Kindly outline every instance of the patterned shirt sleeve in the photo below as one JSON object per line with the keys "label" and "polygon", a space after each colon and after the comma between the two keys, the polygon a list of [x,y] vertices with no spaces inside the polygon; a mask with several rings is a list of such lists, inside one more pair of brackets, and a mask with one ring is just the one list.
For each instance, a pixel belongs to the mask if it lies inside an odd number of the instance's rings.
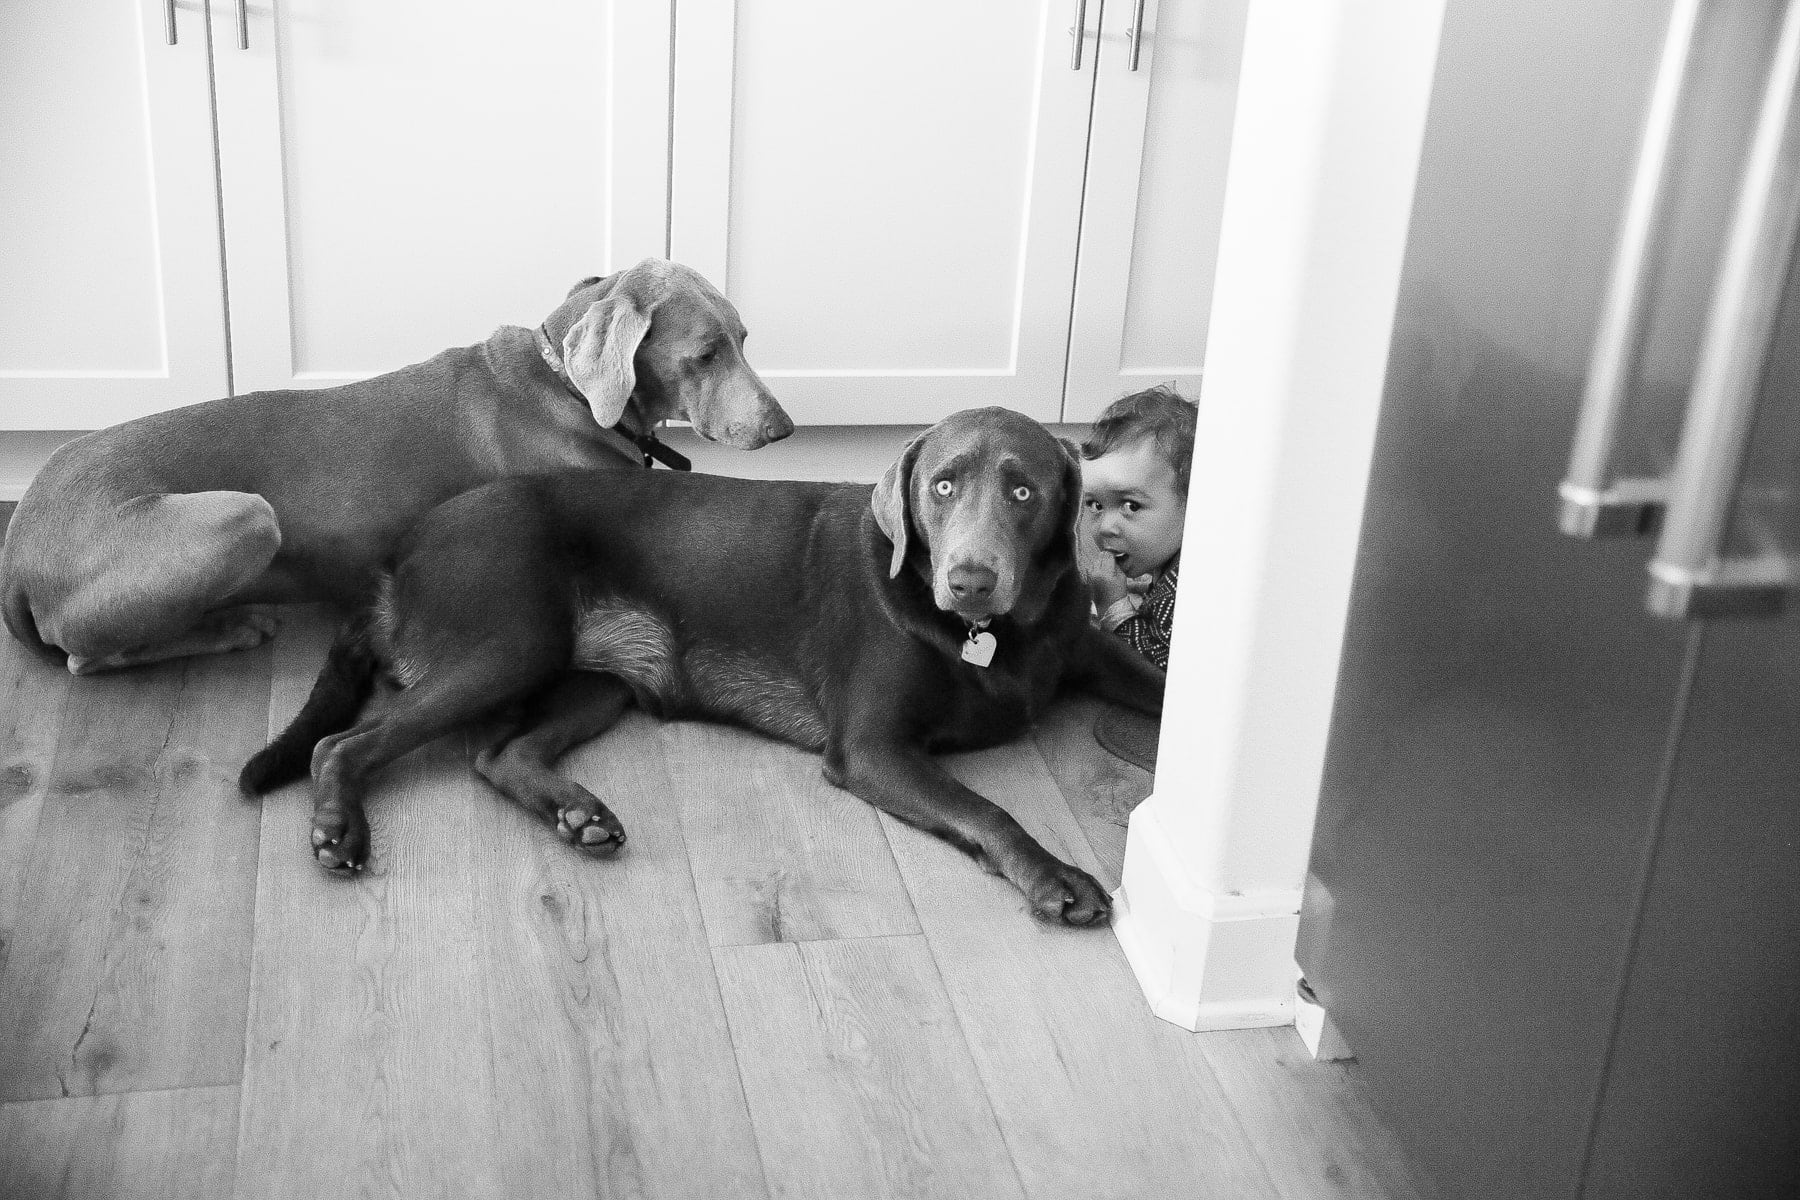
{"label": "patterned shirt sleeve", "polygon": [[1116,626],[1114,632],[1140,654],[1165,671],[1168,665],[1179,561],[1178,554],[1167,565],[1154,581],[1136,613]]}

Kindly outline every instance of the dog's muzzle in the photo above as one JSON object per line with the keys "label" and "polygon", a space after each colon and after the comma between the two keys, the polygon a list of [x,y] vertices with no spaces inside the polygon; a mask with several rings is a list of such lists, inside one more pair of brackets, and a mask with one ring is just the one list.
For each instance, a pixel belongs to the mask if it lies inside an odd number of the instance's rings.
{"label": "dog's muzzle", "polygon": [[1017,599],[1017,572],[1009,570],[992,555],[965,555],[950,556],[948,567],[934,572],[934,601],[939,609],[970,619],[980,619],[1003,615],[1011,610]]}

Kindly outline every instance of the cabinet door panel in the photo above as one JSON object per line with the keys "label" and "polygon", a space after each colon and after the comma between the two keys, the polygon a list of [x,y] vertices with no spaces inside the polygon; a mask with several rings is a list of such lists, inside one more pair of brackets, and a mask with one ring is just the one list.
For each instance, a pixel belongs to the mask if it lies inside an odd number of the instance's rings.
{"label": "cabinet door panel", "polygon": [[90,429],[225,392],[226,374],[206,36],[202,15],[185,8],[176,12],[177,44],[166,43],[163,5],[155,0],[116,0],[103,6],[8,4],[0,12],[0,146],[0,258],[7,277],[0,304],[0,428]]}
{"label": "cabinet door panel", "polygon": [[1089,37],[1081,71],[1070,65],[1072,0],[1027,0],[975,5],[936,0],[905,6],[844,5],[822,0],[697,0],[683,5],[677,31],[671,253],[722,283],[752,329],[751,357],[797,421],[820,424],[925,422],[971,405],[1004,404],[1053,420],[1059,412],[1094,49]]}
{"label": "cabinet door panel", "polygon": [[1197,398],[1206,337],[1247,0],[1144,0],[1138,69],[1131,71],[1128,56],[1136,10],[1131,0],[1108,0],[1098,71],[1063,420],[1090,422],[1109,401],[1124,393],[1168,380]]}
{"label": "cabinet door panel", "polygon": [[502,9],[486,3],[403,0],[366,7],[339,0],[284,0],[250,9],[247,50],[238,48],[235,12],[215,4],[214,19],[235,391],[329,385],[377,374],[486,337],[500,324],[535,324],[577,280],[665,251],[668,3],[596,4],[565,0]]}

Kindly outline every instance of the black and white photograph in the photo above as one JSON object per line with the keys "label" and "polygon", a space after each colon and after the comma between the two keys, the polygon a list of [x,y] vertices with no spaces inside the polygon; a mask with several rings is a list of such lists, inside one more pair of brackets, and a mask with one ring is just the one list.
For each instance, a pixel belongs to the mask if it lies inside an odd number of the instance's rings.
{"label": "black and white photograph", "polygon": [[4,1200],[800,1200],[1774,1200],[1800,1194],[1800,0],[0,0],[0,1197]]}

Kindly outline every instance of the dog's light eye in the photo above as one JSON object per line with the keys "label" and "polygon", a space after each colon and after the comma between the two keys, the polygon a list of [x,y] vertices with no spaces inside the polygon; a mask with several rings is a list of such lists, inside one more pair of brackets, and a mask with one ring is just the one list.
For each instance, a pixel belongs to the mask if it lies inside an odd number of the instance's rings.
{"label": "dog's light eye", "polygon": [[952,481],[948,479],[941,479],[934,485],[936,493],[941,496],[948,497],[954,492],[954,485]]}
{"label": "dog's light eye", "polygon": [[1016,501],[1023,502],[1028,501],[1032,495],[1032,491],[1028,486],[1020,485],[1013,490],[1013,496]]}

